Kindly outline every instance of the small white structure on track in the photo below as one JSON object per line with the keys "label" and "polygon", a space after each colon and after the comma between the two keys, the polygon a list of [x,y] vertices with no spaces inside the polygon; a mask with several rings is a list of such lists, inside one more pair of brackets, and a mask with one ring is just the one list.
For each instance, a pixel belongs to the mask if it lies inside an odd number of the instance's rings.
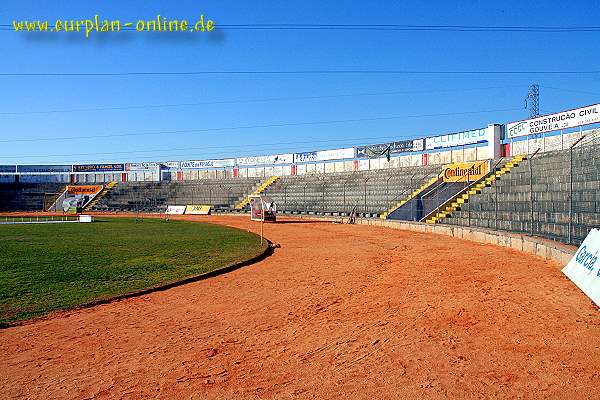
{"label": "small white structure on track", "polygon": [[251,220],[256,221],[269,221],[276,222],[276,204],[270,197],[261,195],[249,195],[251,214]]}

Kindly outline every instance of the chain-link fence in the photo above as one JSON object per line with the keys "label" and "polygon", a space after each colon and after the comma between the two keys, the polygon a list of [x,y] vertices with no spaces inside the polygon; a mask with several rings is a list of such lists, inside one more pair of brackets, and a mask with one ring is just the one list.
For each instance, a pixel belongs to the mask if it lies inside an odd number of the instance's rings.
{"label": "chain-link fence", "polygon": [[600,135],[594,134],[581,137],[566,150],[543,152],[538,148],[522,162],[500,178],[489,187],[483,189],[481,194],[469,197],[469,201],[441,222],[469,226],[474,226],[516,232],[556,240],[564,243],[576,245],[580,244],[591,228],[600,226]]}

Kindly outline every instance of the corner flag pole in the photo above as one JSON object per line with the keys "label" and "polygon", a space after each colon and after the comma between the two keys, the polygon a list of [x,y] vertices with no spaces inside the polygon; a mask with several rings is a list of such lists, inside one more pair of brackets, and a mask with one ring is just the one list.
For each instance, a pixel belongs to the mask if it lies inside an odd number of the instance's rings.
{"label": "corner flag pole", "polygon": [[262,209],[261,216],[261,247],[263,243],[263,229],[265,213],[264,203],[263,202],[261,198],[261,211]]}

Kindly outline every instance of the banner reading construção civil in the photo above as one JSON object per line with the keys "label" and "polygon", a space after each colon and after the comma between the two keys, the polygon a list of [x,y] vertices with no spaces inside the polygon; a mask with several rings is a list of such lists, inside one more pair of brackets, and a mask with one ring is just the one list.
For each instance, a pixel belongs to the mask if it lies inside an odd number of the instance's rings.
{"label": "banner reading constru\u00e7\u00e3o civil", "polygon": [[597,104],[588,106],[526,120],[506,124],[506,135],[508,139],[523,136],[537,134],[542,134],[548,132],[591,124],[600,123],[600,104]]}

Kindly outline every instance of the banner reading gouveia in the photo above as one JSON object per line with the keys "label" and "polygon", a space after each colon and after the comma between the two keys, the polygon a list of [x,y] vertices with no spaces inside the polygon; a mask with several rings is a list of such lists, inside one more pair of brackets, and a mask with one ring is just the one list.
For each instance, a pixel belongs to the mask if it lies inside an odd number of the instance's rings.
{"label": "banner reading gouveia", "polygon": [[444,182],[463,182],[479,180],[489,173],[490,169],[488,160],[484,161],[456,163],[445,165],[443,171],[443,178]]}
{"label": "banner reading gouveia", "polygon": [[600,122],[600,104],[597,104],[556,113],[531,119],[506,124],[506,134],[509,139],[516,137],[538,134],[590,124],[594,124]]}

